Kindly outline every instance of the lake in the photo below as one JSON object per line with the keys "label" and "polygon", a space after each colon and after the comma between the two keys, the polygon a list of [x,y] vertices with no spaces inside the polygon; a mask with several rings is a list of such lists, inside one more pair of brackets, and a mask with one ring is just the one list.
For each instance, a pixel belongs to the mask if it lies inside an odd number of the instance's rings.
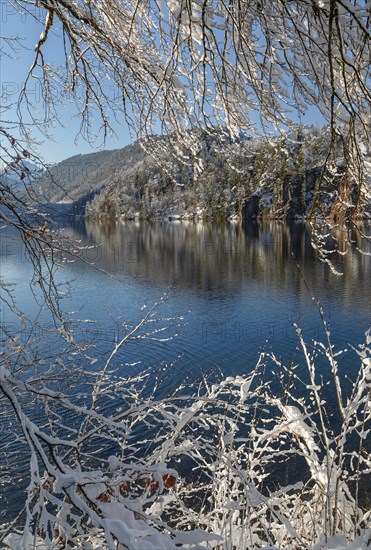
{"label": "lake", "polygon": [[[62,301],[62,307],[70,318],[84,320],[83,337],[94,339],[96,355],[106,354],[147,311],[143,306],[149,307],[164,294],[168,292],[168,300],[158,311],[159,316],[184,318],[175,331],[177,337],[169,342],[145,341],[126,350],[121,364],[139,362],[144,366],[164,362],[175,362],[169,384],[178,384],[177,377],[187,374],[191,379],[216,368],[226,375],[245,373],[251,371],[263,346],[267,345],[286,361],[290,361],[297,342],[292,323],[302,326],[306,340],[323,338],[322,322],[311,295],[319,299],[332,332],[333,344],[338,347],[360,343],[370,322],[370,296],[371,258],[356,251],[357,241],[346,255],[334,257],[334,263],[343,276],[334,275],[327,265],[318,260],[310,242],[310,233],[305,224],[253,223],[245,227],[236,224],[176,223],[126,223],[77,221],[64,227],[63,233],[71,242],[70,246],[80,246],[79,259],[71,257],[57,273],[60,282],[69,281],[69,291]],[[48,312],[42,302],[36,303],[28,285],[32,269],[19,242],[2,237],[2,281],[15,283],[13,291],[20,309],[48,324]],[[18,321],[7,319],[5,309],[2,318],[9,324]]]}
{"label": "lake", "polygon": [[[324,336],[322,322],[312,296],[319,299],[330,327],[335,350],[362,343],[370,321],[370,296],[371,264],[370,257],[360,253],[356,248],[364,246],[356,234],[350,234],[355,244],[348,248],[341,233],[335,234],[345,255],[337,255],[333,261],[343,276],[336,276],[325,263],[319,261],[311,244],[309,228],[303,223],[282,224],[277,222],[253,223],[247,225],[182,222],[154,223],[126,223],[77,220],[64,225],[62,232],[70,241],[70,251],[79,247],[79,257],[70,254],[55,274],[65,295],[61,304],[79,343],[91,343],[88,354],[96,369],[104,362],[115,344],[127,334],[157,300],[166,294],[167,300],[158,308],[154,334],[131,341],[115,357],[113,366],[125,375],[146,368],[152,368],[163,377],[159,395],[169,394],[183,381],[195,382],[205,374],[223,376],[249,373],[254,367],[262,350],[269,349],[288,366],[292,360],[298,343],[293,323],[302,327],[305,341],[322,340]],[[18,307],[39,324],[40,354],[50,354],[55,347],[46,339],[47,326],[52,326],[49,311],[43,302],[37,285],[28,285],[33,269],[25,257],[23,247],[14,235],[3,229],[1,243],[1,279],[15,284],[11,288]],[[26,339],[28,335],[16,318],[3,307],[2,318],[3,325]],[[341,357],[340,372],[352,377],[358,367],[350,350]]]}

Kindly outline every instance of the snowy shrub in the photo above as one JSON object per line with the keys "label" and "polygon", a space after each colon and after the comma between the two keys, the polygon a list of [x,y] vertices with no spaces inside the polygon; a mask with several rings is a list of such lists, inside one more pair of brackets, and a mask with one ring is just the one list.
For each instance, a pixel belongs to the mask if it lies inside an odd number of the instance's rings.
{"label": "snowy shrub", "polygon": [[[354,380],[345,380],[325,322],[325,342],[306,343],[298,326],[298,363],[288,367],[272,353],[263,352],[252,374],[217,381],[205,380],[196,387],[181,386],[174,395],[159,399],[153,385],[153,375],[148,372],[125,378],[111,368],[115,354],[132,338],[162,334],[162,329],[153,326],[155,309],[151,309],[139,324],[114,349],[103,368],[97,371],[72,365],[79,372],[81,389],[78,393],[72,377],[70,389],[56,389],[55,379],[68,372],[62,360],[48,372],[40,372],[32,377],[20,376],[11,359],[17,352],[19,365],[22,349],[13,349],[0,371],[0,383],[3,396],[2,407],[17,420],[13,442],[6,438],[2,450],[3,476],[17,468],[12,445],[20,441],[26,446],[29,464],[28,484],[23,509],[12,524],[2,526],[0,539],[5,548],[157,549],[194,548],[237,549],[283,548],[287,549],[366,548],[371,543],[370,514],[361,507],[362,483],[370,477],[371,467],[367,437],[371,424],[369,383],[371,378],[370,335],[366,334],[366,343],[352,351],[360,367]],[[30,406],[31,395],[39,405],[38,419]]]}

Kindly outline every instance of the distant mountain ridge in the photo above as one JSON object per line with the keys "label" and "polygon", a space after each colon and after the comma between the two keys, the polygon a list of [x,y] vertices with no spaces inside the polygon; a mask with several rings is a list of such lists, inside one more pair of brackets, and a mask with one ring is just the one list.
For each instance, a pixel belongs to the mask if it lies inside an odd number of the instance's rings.
{"label": "distant mountain ridge", "polygon": [[44,172],[41,177],[36,180],[33,185],[33,191],[37,200],[41,203],[73,203],[82,198],[84,194],[89,193],[94,189],[103,187],[105,183],[104,175],[107,162],[113,157],[116,151],[103,151],[87,154],[78,154],[54,165],[49,166]]}
{"label": "distant mountain ridge", "polygon": [[17,192],[21,191],[30,180],[38,179],[43,173],[43,168],[30,161],[31,160],[22,159],[13,163],[0,165],[0,180],[2,185],[6,185],[12,188],[13,191]]}

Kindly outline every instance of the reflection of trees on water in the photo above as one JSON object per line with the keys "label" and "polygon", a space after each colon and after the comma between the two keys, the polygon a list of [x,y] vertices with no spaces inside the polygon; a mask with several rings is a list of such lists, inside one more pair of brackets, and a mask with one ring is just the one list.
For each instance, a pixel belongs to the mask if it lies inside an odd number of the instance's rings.
{"label": "reflection of trees on water", "polygon": [[[316,252],[311,245],[310,232],[307,225],[303,223],[288,224],[272,221],[251,223],[247,225],[183,222],[179,223],[115,222],[75,220],[74,224],[67,224],[63,231],[66,241],[85,261],[117,275],[121,274],[147,281],[154,285],[175,285],[180,288],[194,288],[204,291],[216,289],[235,294],[248,285],[256,285],[268,293],[271,288],[280,288],[284,291],[299,296],[306,294],[305,287],[300,271],[295,267],[297,262],[310,288],[316,293],[324,288],[349,308],[354,303],[354,289],[368,293],[367,282],[370,278],[371,258],[357,251],[368,245],[358,232],[341,229],[334,230],[328,241],[328,248],[335,248],[333,240],[344,255],[333,254],[331,258],[337,270],[343,273],[343,277],[336,277],[325,263],[319,262]],[[17,240],[8,240],[4,237],[0,254],[9,261],[18,253],[24,255],[23,244]],[[70,270],[75,271],[86,269],[86,264],[76,261],[68,264]],[[367,300],[363,300],[362,306],[370,308]]]}
{"label": "reflection of trees on water", "polygon": [[329,286],[349,288],[349,296],[343,298],[351,300],[351,290],[354,285],[364,285],[370,270],[370,259],[356,251],[356,246],[361,246],[358,235],[351,235],[356,245],[351,248],[346,243],[349,236],[339,233],[333,236],[339,240],[343,251],[348,246],[347,254],[343,256],[337,255],[334,259],[337,268],[344,273],[344,277],[338,279],[327,266],[316,259],[316,253],[311,245],[309,228],[303,223],[286,224],[277,222],[253,223],[245,227],[236,224],[176,223],[153,224],[149,223],[123,223],[91,221],[87,219],[82,238],[97,244],[98,248],[95,253],[96,264],[106,269],[144,278],[155,284],[174,284],[186,287],[196,287],[203,290],[219,288],[237,291],[239,287],[249,284],[286,287],[300,295],[304,284],[300,273],[296,266],[297,261],[308,283],[314,290]]}

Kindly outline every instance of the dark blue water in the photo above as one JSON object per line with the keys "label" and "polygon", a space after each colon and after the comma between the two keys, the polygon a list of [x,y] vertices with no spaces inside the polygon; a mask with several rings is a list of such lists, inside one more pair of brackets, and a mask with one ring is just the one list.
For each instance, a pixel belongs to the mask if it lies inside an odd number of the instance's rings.
{"label": "dark blue water", "polygon": [[[63,298],[61,305],[79,342],[91,342],[90,356],[102,362],[117,341],[123,338],[161,296],[167,293],[168,299],[157,311],[157,318],[176,319],[152,324],[157,328],[168,327],[164,332],[131,342],[115,358],[113,365],[126,371],[162,364],[173,364],[163,391],[171,391],[183,378],[196,379],[203,373],[219,370],[223,375],[242,374],[252,370],[262,349],[269,348],[287,364],[291,361],[297,342],[293,322],[301,326],[306,340],[323,339],[322,323],[312,296],[320,300],[336,349],[362,342],[370,321],[370,301],[371,259],[357,251],[357,235],[352,235],[356,242],[346,255],[333,258],[337,269],[344,273],[341,277],[334,275],[326,264],[319,261],[310,243],[310,233],[305,225],[297,223],[290,225],[276,223],[252,224],[244,228],[235,224],[169,223],[160,224],[138,223],[77,222],[64,228],[63,233],[71,239],[70,250],[78,245],[80,259],[70,256],[56,272]],[[1,246],[1,281],[15,283],[10,289],[19,308],[44,327],[53,325],[37,284],[29,285],[32,269],[18,240],[3,236]],[[2,308],[2,321],[10,328],[20,330],[19,320]],[[354,358],[351,354],[342,358],[343,369],[354,370]]]}
{"label": "dark blue water", "polygon": [[[55,276],[61,295],[61,307],[78,343],[85,346],[81,356],[70,352],[60,359],[67,363],[83,363],[86,369],[99,370],[116,343],[128,334],[157,300],[166,295],[166,301],[158,308],[152,321],[114,357],[111,366],[117,373],[126,376],[149,368],[156,378],[162,378],[159,396],[170,394],[184,381],[191,383],[206,375],[219,377],[252,372],[262,350],[272,351],[288,367],[296,355],[297,339],[293,324],[300,325],[310,348],[312,339],[324,341],[323,325],[313,297],[320,301],[330,329],[334,351],[349,348],[339,359],[340,376],[354,379],[359,363],[349,344],[356,345],[364,341],[364,334],[370,324],[370,303],[371,257],[358,253],[357,248],[366,247],[354,232],[346,234],[355,242],[349,247],[343,234],[334,235],[345,255],[333,257],[336,268],[344,274],[337,277],[327,265],[319,261],[311,245],[309,229],[303,224],[257,223],[244,227],[233,224],[220,225],[196,223],[114,223],[81,221],[67,224],[62,231],[68,241],[63,254],[56,254]],[[12,285],[1,288],[2,296],[8,303],[1,303],[2,328],[18,336],[21,343],[34,342],[27,349],[26,359],[31,369],[34,359],[40,369],[49,367],[61,353],[62,345],[36,279],[31,285],[32,267],[16,234],[4,228],[1,233],[1,282]],[[4,485],[17,483],[20,490],[27,486],[28,455],[24,445],[14,441],[12,459],[19,477],[3,478]],[[0,505],[0,520],[13,519],[19,510],[19,494],[5,490],[5,504]],[[13,418],[7,415],[4,399],[0,402],[1,414],[0,434],[3,442],[13,431]],[[24,321],[8,310],[13,298],[15,306],[25,313]],[[70,375],[65,382],[77,391],[84,387]],[[7,334],[2,332],[2,343],[7,345]],[[319,355],[317,365],[320,370],[324,361]],[[29,413],[37,417],[37,409]],[[71,253],[78,248],[78,257]]]}

